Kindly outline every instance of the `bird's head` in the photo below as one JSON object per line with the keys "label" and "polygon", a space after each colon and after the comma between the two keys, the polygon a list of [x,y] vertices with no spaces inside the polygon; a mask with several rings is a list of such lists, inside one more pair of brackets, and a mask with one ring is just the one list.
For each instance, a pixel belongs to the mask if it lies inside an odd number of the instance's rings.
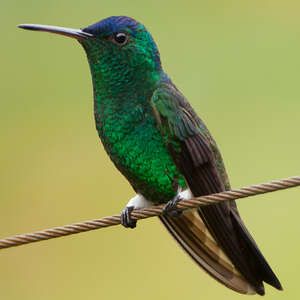
{"label": "bird's head", "polygon": [[20,28],[39,31],[44,31],[68,36],[77,39],[84,48],[86,52],[91,68],[94,81],[97,76],[99,81],[116,83],[120,84],[126,81],[136,80],[140,81],[157,80],[161,70],[160,56],[155,43],[150,34],[142,24],[131,18],[123,16],[114,16],[102,20],[90,26],[80,29],[74,29],[52,26],[28,24],[19,25]]}

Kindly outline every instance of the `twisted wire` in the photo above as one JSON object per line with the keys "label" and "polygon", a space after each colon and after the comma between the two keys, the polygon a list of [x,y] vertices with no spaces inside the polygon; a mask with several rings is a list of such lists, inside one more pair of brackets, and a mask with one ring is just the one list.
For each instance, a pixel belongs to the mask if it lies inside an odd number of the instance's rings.
{"label": "twisted wire", "polygon": [[[113,216],[76,223],[69,225],[48,229],[41,231],[8,237],[0,240],[0,249],[8,248],[22,245],[69,235],[88,231],[107,227],[121,224],[121,215],[113,215]],[[182,210],[195,208],[208,205],[216,204],[222,202],[222,201],[233,200],[276,191],[298,186],[300,185],[300,176],[295,176],[284,179],[241,188],[239,189],[203,196],[187,200],[181,200],[176,207]],[[136,220],[157,216],[161,214],[165,205],[157,206],[145,209],[131,211],[131,217]]]}

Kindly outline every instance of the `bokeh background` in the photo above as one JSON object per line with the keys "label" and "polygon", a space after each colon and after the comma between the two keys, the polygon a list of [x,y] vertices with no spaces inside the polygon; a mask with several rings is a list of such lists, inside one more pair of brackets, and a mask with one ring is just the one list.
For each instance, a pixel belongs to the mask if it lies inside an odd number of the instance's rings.
{"label": "bokeh background", "polygon": [[[84,27],[110,15],[129,15],[143,22],[152,33],[159,47],[164,68],[206,122],[221,149],[234,188],[299,174],[300,56],[300,1],[253,0],[249,1],[230,0],[222,1],[129,1],[65,1],[11,0],[0,3],[0,27],[1,37],[0,60],[0,132],[1,136],[0,159],[0,236],[4,237],[113,214],[120,212],[134,194],[130,186],[114,167],[103,150],[94,127],[91,79],[85,55],[79,44],[70,39],[45,33],[26,32],[15,28],[18,23],[36,23],[74,27]],[[136,230],[125,230],[121,226],[1,251],[0,262],[0,287],[2,299],[44,300],[51,299],[210,299],[238,299],[245,297],[228,290],[204,274],[176,244],[157,220],[153,218],[140,222]],[[266,299],[295,299],[299,296],[300,206],[300,188],[238,201],[238,205],[248,227],[285,288],[283,293],[266,286]]]}

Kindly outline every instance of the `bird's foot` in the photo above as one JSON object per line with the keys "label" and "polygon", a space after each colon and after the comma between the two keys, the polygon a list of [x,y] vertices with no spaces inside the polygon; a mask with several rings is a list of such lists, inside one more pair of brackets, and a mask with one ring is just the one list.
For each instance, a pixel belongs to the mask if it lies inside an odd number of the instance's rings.
{"label": "bird's foot", "polygon": [[134,209],[138,209],[145,208],[153,206],[153,204],[152,202],[147,200],[143,195],[138,193],[135,197],[131,198],[124,210],[122,211],[121,218],[121,223],[124,227],[129,228],[135,228],[136,226],[137,221],[131,218],[131,213]]}
{"label": "bird's foot", "polygon": [[126,206],[124,210],[122,211],[121,218],[121,223],[124,227],[128,228],[132,228],[132,229],[136,227],[136,225],[137,221],[132,219],[131,217],[131,213],[134,209],[134,206]]}
{"label": "bird's foot", "polygon": [[186,199],[179,194],[178,193],[175,197],[168,201],[166,205],[163,210],[163,215],[166,215],[172,217],[179,217],[182,213],[182,211],[178,209],[177,210],[177,205],[179,201]]}

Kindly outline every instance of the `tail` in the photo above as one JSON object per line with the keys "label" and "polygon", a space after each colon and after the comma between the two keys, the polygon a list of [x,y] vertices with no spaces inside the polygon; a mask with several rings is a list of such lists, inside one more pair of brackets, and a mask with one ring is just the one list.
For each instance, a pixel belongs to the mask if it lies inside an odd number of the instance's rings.
{"label": "tail", "polygon": [[[264,295],[264,290],[263,285],[259,288],[250,283],[235,266],[216,241],[214,237],[210,233],[206,225],[201,218],[198,210],[190,210],[182,212],[184,213],[177,218],[173,218],[166,216],[161,216],[160,219],[172,236],[197,264],[212,277],[227,287],[237,292],[244,294],[257,294]],[[280,283],[266,262],[253,240],[249,240],[249,234],[244,225],[239,222],[240,218],[237,213],[234,217],[240,229],[240,234],[248,245],[253,254],[253,261],[261,265],[260,271],[263,276],[265,281],[279,289],[282,289]]]}
{"label": "tail", "polygon": [[202,220],[197,210],[187,210],[189,211],[184,211],[182,215],[176,218],[172,218],[167,216],[160,216],[160,219],[170,233],[179,244],[200,267],[215,279],[229,288],[237,292],[244,294],[255,294],[254,288],[248,283],[234,266],[224,252],[219,246],[209,232]]}
{"label": "tail", "polygon": [[241,244],[245,246],[248,250],[250,254],[250,259],[254,260],[257,274],[261,274],[260,275],[261,280],[269,284],[275,288],[279,290],[283,290],[282,286],[280,282],[265,259],[246,227],[243,222],[238,213],[236,209],[232,209],[231,214],[235,231],[236,229],[241,240]]}

